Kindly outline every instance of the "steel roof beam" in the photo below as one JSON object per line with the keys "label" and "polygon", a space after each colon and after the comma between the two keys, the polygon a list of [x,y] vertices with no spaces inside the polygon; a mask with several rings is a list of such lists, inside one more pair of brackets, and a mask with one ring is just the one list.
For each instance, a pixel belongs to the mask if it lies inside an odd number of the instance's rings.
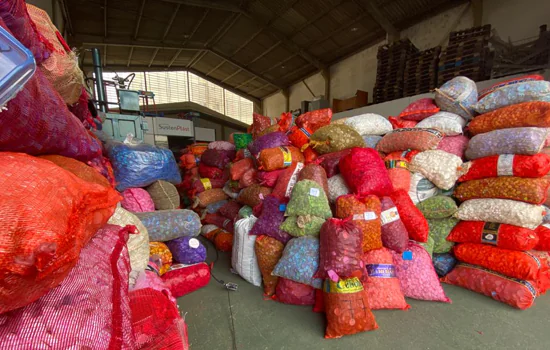
{"label": "steel roof beam", "polygon": [[144,8],[146,1],[147,0],[142,0],[140,7],[139,13],[136,22],[136,26],[134,32],[134,37],[133,35],[134,40],[136,40],[139,32],[139,29],[141,22],[143,14]]}
{"label": "steel roof beam", "polygon": [[228,4],[224,4],[223,1],[196,0],[160,0],[166,2],[167,2],[196,7],[211,9],[232,12],[240,13],[243,11],[239,7]]}

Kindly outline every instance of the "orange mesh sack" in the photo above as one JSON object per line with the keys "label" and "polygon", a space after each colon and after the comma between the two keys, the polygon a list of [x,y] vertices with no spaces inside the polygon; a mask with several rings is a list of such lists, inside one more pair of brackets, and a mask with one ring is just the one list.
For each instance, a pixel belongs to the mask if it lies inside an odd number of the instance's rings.
{"label": "orange mesh sack", "polygon": [[376,330],[378,326],[372,313],[369,307],[368,294],[363,288],[361,281],[356,277],[352,278],[346,279],[335,282],[328,279],[324,281],[323,290],[325,310],[327,321],[327,327],[325,333],[325,338],[339,338],[345,335],[350,335],[366,331]]}
{"label": "orange mesh sack", "polygon": [[255,245],[255,251],[259,267],[262,275],[264,287],[264,295],[270,297],[275,294],[278,280],[278,277],[272,275],[273,270],[282,256],[284,248],[284,244],[278,240],[269,236],[261,235],[256,238]]}
{"label": "orange mesh sack", "polygon": [[[222,229],[218,228],[214,225],[204,225],[201,229],[201,234],[206,238],[213,243],[216,249],[223,252],[232,252],[233,234],[226,231]],[[203,228],[210,228],[214,228],[207,230],[203,230]]]}
{"label": "orange mesh sack", "polygon": [[460,184],[454,191],[454,196],[461,201],[473,199],[489,198],[508,199],[520,201],[533,204],[541,204],[545,202],[547,197],[547,192],[550,185],[549,181],[545,179],[536,179],[513,177],[498,177],[468,181]]}
{"label": "orange mesh sack", "polygon": [[67,171],[48,161],[21,154],[0,152],[0,216],[4,222],[3,231],[0,237],[0,263],[0,314],[26,305],[38,299],[49,290],[59,285],[77,262],[81,249],[89,240],[108,220],[115,210],[116,204],[121,198],[116,191],[110,188],[86,182]]}
{"label": "orange mesh sack", "polygon": [[210,204],[224,200],[228,198],[225,192],[220,188],[213,188],[200,193],[195,197],[194,207],[198,206],[201,208],[206,208]]}
{"label": "orange mesh sack", "polygon": [[301,149],[309,143],[311,135],[313,132],[310,130],[306,128],[300,128],[296,126],[293,126],[289,131],[288,135],[287,135],[289,140],[292,145]]}
{"label": "orange mesh sack", "polygon": [[97,184],[101,185],[105,187],[111,187],[107,179],[101,175],[98,171],[91,167],[79,161],[69,158],[57,155],[49,155],[45,156],[40,156],[40,158],[48,160],[52,162],[62,168],[72,173],[83,180],[88,182]]}
{"label": "orange mesh sack", "polygon": [[261,186],[257,184],[254,184],[242,190],[237,198],[237,202],[252,207],[252,208],[261,203],[267,195],[271,194],[272,190],[271,188]]}
{"label": "orange mesh sack", "polygon": [[328,108],[307,112],[301,115],[296,119],[295,123],[298,127],[303,128],[309,129],[312,133],[316,131],[322,127],[330,124],[332,116],[332,109]]}
{"label": "orange mesh sack", "polygon": [[411,181],[411,175],[408,169],[409,163],[402,154],[402,152],[392,152],[391,154],[387,155],[384,159],[388,174],[388,175],[395,191],[401,189],[409,192]]}
{"label": "orange mesh sack", "polygon": [[374,195],[364,197],[360,197],[353,195],[345,195],[337,198],[336,203],[336,217],[343,219],[348,217],[352,217],[353,221],[363,234],[362,247],[364,252],[375,249],[382,248],[381,231],[381,218],[380,220],[381,207],[380,200]]}
{"label": "orange mesh sack", "polygon": [[438,130],[434,129],[406,128],[400,128],[402,129],[397,129],[387,134],[380,140],[376,146],[376,149],[381,152],[388,154],[392,152],[408,150],[408,149],[422,151],[437,149],[439,144],[445,135]]}
{"label": "orange mesh sack", "polygon": [[467,169],[467,173],[460,177],[458,181],[460,182],[500,176],[513,176],[525,178],[537,178],[545,176],[550,170],[550,156],[546,154],[541,153],[533,155],[519,155],[507,154],[485,157],[473,160],[464,164],[464,168]]}
{"label": "orange mesh sack", "polygon": [[259,162],[259,169],[266,171],[272,171],[289,167],[293,163],[300,162],[304,163],[304,158],[302,154],[298,148],[291,146],[282,146],[273,148],[265,149],[261,151],[258,158]]}
{"label": "orange mesh sack", "polygon": [[149,242],[150,254],[149,252],[151,258],[155,257],[160,260],[160,264],[159,274],[162,276],[169,269],[173,262],[173,258],[171,252],[166,244],[162,242]]}
{"label": "orange mesh sack", "polygon": [[72,51],[68,50],[68,46],[64,41],[46,12],[34,6],[27,4],[27,9],[30,17],[36,26],[37,30],[52,44],[54,49],[49,57],[40,64],[40,67],[45,76],[67,104],[71,105],[77,102],[81,94],[84,78],[83,73],[78,66],[78,59]]}

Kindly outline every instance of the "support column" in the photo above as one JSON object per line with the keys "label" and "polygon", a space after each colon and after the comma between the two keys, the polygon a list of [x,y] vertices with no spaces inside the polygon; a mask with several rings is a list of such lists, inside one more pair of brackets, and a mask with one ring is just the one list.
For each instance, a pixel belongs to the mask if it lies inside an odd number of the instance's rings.
{"label": "support column", "polygon": [[289,90],[288,88],[284,88],[286,89],[282,89],[281,92],[285,98],[285,112],[286,112],[290,111]]}
{"label": "support column", "polygon": [[330,68],[326,68],[321,71],[322,78],[323,76],[325,83],[324,95],[325,99],[329,101],[329,105],[331,105],[330,92]]}

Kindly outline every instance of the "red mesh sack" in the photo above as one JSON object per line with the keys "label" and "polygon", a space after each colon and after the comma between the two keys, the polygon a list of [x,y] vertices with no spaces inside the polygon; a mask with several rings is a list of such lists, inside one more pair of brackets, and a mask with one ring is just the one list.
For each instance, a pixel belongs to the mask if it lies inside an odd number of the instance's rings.
{"label": "red mesh sack", "polygon": [[540,153],[531,156],[523,155],[498,155],[480,158],[470,161],[464,165],[468,170],[466,174],[462,175],[458,180],[460,182],[502,176],[513,176],[525,178],[537,178],[545,176],[550,170],[550,156],[546,154]]}
{"label": "red mesh sack", "polygon": [[401,288],[400,282],[396,275],[392,254],[387,248],[383,248],[368,251],[364,253],[363,258],[367,273],[366,279],[364,279],[363,285],[368,294],[369,308],[373,310],[384,309],[398,309],[405,310],[410,308],[406,301]]}
{"label": "red mesh sack", "polygon": [[372,313],[369,307],[368,295],[367,291],[363,289],[361,282],[357,277],[335,282],[328,279],[324,282],[323,288],[325,312],[327,320],[327,327],[325,333],[325,338],[338,338],[344,336],[377,329],[378,326]]}
{"label": "red mesh sack", "polygon": [[267,195],[271,194],[272,190],[271,188],[261,186],[257,184],[254,184],[242,190],[237,198],[237,202],[252,207],[252,208],[261,203]]}
{"label": "red mesh sack", "polygon": [[170,268],[161,278],[174,297],[178,298],[204,287],[209,283],[211,274],[209,266],[205,263],[200,263],[192,265],[173,264]]}
{"label": "red mesh sack", "polygon": [[323,290],[321,289],[315,289],[315,302],[313,308],[313,312],[319,313],[323,313],[325,312],[324,299]]}
{"label": "red mesh sack", "polygon": [[443,282],[465,288],[472,291],[479,293],[519,309],[526,309],[532,306],[538,294],[535,286],[536,282],[530,281],[520,280],[508,277],[480,267],[467,264],[458,263],[453,270],[442,279]]}
{"label": "red mesh sack", "polygon": [[482,99],[486,96],[499,89],[506,86],[521,83],[530,81],[534,81],[545,80],[543,76],[535,74],[531,75],[527,75],[515,78],[510,79],[500,82],[494,84],[488,88],[485,89],[478,93],[478,100]]}
{"label": "red mesh sack", "polygon": [[[46,345],[58,349],[82,348],[91,349],[134,349],[134,343],[128,294],[128,283],[130,267],[128,252],[126,245],[129,230],[113,225],[106,225],[94,236],[82,250],[78,261],[59,286],[53,289],[31,304],[0,316],[0,343],[4,349],[40,349]],[[19,292],[18,297],[26,296],[29,290]]]}
{"label": "red mesh sack", "polygon": [[256,169],[251,169],[247,170],[240,179],[239,182],[239,188],[245,188],[250,186],[255,183],[257,183],[257,178],[256,180],[257,173]]}
{"label": "red mesh sack", "polygon": [[397,117],[405,120],[420,121],[440,111],[440,109],[432,98],[423,98],[409,104]]}
{"label": "red mesh sack", "polygon": [[69,110],[83,123],[86,129],[97,129],[99,124],[102,122],[96,117],[94,118],[89,108],[88,104],[90,97],[87,92],[85,88],[81,85],[81,92],[77,102],[74,104],[68,106]]}
{"label": "red mesh sack", "polygon": [[309,144],[310,139],[311,135],[313,132],[310,130],[306,128],[301,128],[297,126],[293,126],[289,131],[287,135],[289,140],[292,145],[300,149],[303,149],[303,147]]}
{"label": "red mesh sack", "polygon": [[200,208],[204,208],[210,204],[215,203],[228,198],[223,189],[219,188],[215,188],[200,193],[195,197],[194,206],[195,207],[199,206]]}
{"label": "red mesh sack", "polygon": [[445,136],[438,145],[437,149],[453,154],[461,158],[464,158],[464,154],[467,148],[469,142],[469,138],[464,135],[457,135],[453,136]]}
{"label": "red mesh sack", "polygon": [[111,187],[109,181],[96,170],[93,168],[81,162],[74,159],[56,155],[49,155],[45,156],[40,156],[40,158],[45,159],[68,171],[72,173],[84,181],[101,185],[105,187]]}
{"label": "red mesh sack", "polygon": [[198,194],[207,191],[207,190],[223,188],[226,182],[226,180],[222,179],[217,179],[201,178],[199,179],[194,181],[191,186],[191,190],[192,190],[194,194]]}
{"label": "red mesh sack", "polygon": [[301,170],[298,177],[298,181],[305,180],[311,180],[322,186],[325,193],[329,193],[328,190],[328,182],[325,170],[321,166],[314,164],[308,164]]}
{"label": "red mesh sack", "polygon": [[222,169],[215,167],[208,166],[202,163],[200,163],[198,167],[198,169],[199,173],[202,178],[217,179],[226,179],[223,169]]}
{"label": "red mesh sack", "polygon": [[283,112],[277,122],[277,124],[279,127],[279,131],[286,133],[290,128],[293,124],[294,118],[293,114],[290,112]]}
{"label": "red mesh sack", "polygon": [[320,155],[312,148],[307,147],[303,152],[304,160],[305,160],[305,164],[309,164],[314,162],[318,157]]}
{"label": "red mesh sack", "polygon": [[49,161],[22,154],[4,152],[0,154],[0,215],[4,223],[0,239],[0,313],[24,306],[34,301],[59,284],[76,264],[81,250],[100,227],[104,225],[112,215],[121,196],[113,189],[84,181]]}
{"label": "red mesh sack", "polygon": [[335,216],[342,219],[351,217],[356,226],[360,229],[363,235],[362,244],[363,251],[382,248],[381,231],[381,221],[380,217],[381,211],[381,204],[379,198],[373,195],[364,197],[360,197],[353,195],[345,195],[337,198]]}
{"label": "red mesh sack", "polygon": [[380,197],[388,195],[394,190],[389,178],[383,161],[375,150],[371,148],[353,148],[349,154],[341,159],[339,165],[342,174],[348,186],[354,193],[362,195],[368,195],[372,194]]}
{"label": "red mesh sack", "polygon": [[200,159],[194,155],[189,153],[185,154],[180,157],[181,166],[185,169],[190,169],[196,167],[200,161]]}
{"label": "red mesh sack", "polygon": [[231,252],[232,250],[233,238],[233,234],[219,228],[206,232],[203,236],[214,244],[215,248],[220,251],[225,252]]}
{"label": "red mesh sack", "polygon": [[539,241],[537,234],[532,230],[527,228],[505,224],[477,221],[460,221],[452,230],[448,236],[447,241],[459,243],[481,243],[493,245],[504,249],[525,251],[534,249]]}
{"label": "red mesh sack", "polygon": [[201,162],[208,166],[214,167],[222,169],[234,159],[236,155],[236,151],[232,150],[227,150],[207,149],[201,156]]}
{"label": "red mesh sack", "polygon": [[238,202],[231,200],[233,201],[229,201],[219,209],[218,213],[222,215],[227,218],[232,220],[236,218],[241,207],[241,205],[237,203]]}
{"label": "red mesh sack", "polygon": [[207,213],[202,221],[205,224],[211,224],[223,229],[231,233],[235,232],[234,231],[234,225],[233,220],[227,218],[217,213]]}
{"label": "red mesh sack", "polygon": [[408,240],[408,233],[405,226],[401,220],[397,209],[393,201],[390,197],[383,197],[381,200],[381,238],[384,246],[397,252],[402,252],[407,248]]}
{"label": "red mesh sack", "polygon": [[534,248],[535,250],[542,251],[550,251],[550,225],[548,224],[544,224],[539,226],[538,226],[535,231],[538,237],[538,243]]}
{"label": "red mesh sack", "polygon": [[548,273],[548,266],[544,266],[537,257],[527,252],[516,251],[504,249],[483,244],[469,243],[464,243],[454,247],[453,250],[455,256],[459,261],[483,267],[509,277],[525,280],[530,280],[537,281],[537,286],[540,292],[544,292],[548,287],[550,281]]}
{"label": "red mesh sack", "polygon": [[[272,195],[267,195],[264,200],[262,207],[261,214],[257,215],[258,219],[248,234],[253,235],[265,235],[278,240],[285,244],[293,237],[279,228],[284,220],[284,213],[286,209],[286,200],[281,200]],[[254,208],[254,212],[261,205],[260,204]]]}
{"label": "red mesh sack", "polygon": [[428,222],[422,213],[415,205],[408,194],[408,191],[400,190],[392,193],[390,196],[398,210],[399,216],[408,232],[408,237],[413,240],[423,243],[427,241],[429,232]]}
{"label": "red mesh sack", "polygon": [[139,349],[164,350],[188,350],[189,348],[186,327],[184,322],[180,315],[176,304],[169,299],[163,292],[150,288],[145,288],[129,292],[130,306],[132,313],[132,328],[134,332],[136,340],[136,346]]}
{"label": "red mesh sack", "polygon": [[302,154],[298,148],[291,146],[282,146],[273,148],[265,149],[261,151],[258,158],[259,164],[259,170],[270,171],[281,169],[289,166],[293,163],[300,162],[304,163],[304,158]]}
{"label": "red mesh sack", "polygon": [[309,129],[312,133],[322,127],[330,124],[332,116],[332,109],[328,108],[307,112],[301,115],[295,120],[295,124],[299,127]]}
{"label": "red mesh sack", "polygon": [[37,29],[34,23],[30,18],[24,0],[3,0],[0,4],[0,20],[3,20],[2,27],[7,28],[13,33],[14,37],[19,41],[27,48],[31,51],[37,63],[40,63],[49,57],[51,52],[54,51],[54,47]]}
{"label": "red mesh sack", "polygon": [[342,278],[346,278],[354,276],[360,278],[363,274],[362,247],[362,240],[363,234],[350,218],[344,219],[330,218],[322,226],[320,232],[320,254],[319,267],[314,277],[323,279],[330,278],[336,281]]}
{"label": "red mesh sack", "polygon": [[494,130],[521,127],[541,127],[546,128],[550,127],[550,102],[536,101],[515,104],[501,108],[491,112],[483,114],[474,118],[469,124],[468,128],[470,133],[473,135],[489,132]]}
{"label": "red mesh sack", "polygon": [[245,158],[243,159],[238,161],[234,163],[230,166],[230,176],[231,180],[238,180],[243,176],[245,172],[253,168],[254,168],[254,163],[252,159],[250,158]]}
{"label": "red mesh sack", "polygon": [[280,277],[279,276],[276,291],[276,300],[280,302],[285,304],[298,305],[314,305],[315,301],[315,290],[312,286],[304,284]]}
{"label": "red mesh sack", "polygon": [[293,163],[291,166],[283,170],[283,171],[278,178],[275,186],[272,193],[275,196],[280,199],[290,198],[291,193],[294,186],[298,180],[299,173],[303,169],[304,165],[303,163]]}
{"label": "red mesh sack", "polygon": [[313,163],[321,166],[325,169],[328,178],[340,173],[339,165],[340,161],[343,157],[349,155],[352,149],[347,149],[340,151],[327,154],[319,156]]}
{"label": "red mesh sack", "polygon": [[260,133],[265,129],[271,126],[272,122],[271,123],[271,118],[255,113],[253,113],[253,124],[252,122],[250,133],[252,133],[254,139],[255,139],[260,136]]}
{"label": "red mesh sack", "polygon": [[268,297],[273,296],[276,292],[278,277],[271,274],[277,263],[281,257],[284,249],[284,244],[278,240],[268,236],[263,235],[256,237],[255,244],[255,251],[258,263],[262,276],[264,287],[264,295]]}
{"label": "red mesh sack", "polygon": [[443,138],[444,134],[438,130],[426,128],[404,128],[400,129],[397,129],[387,134],[380,140],[376,146],[376,149],[380,152],[388,154],[393,152],[407,150],[409,149],[421,151],[432,150],[436,149]]}
{"label": "red mesh sack", "polygon": [[405,120],[399,117],[388,117],[389,120],[392,125],[393,129],[409,128],[413,128],[419,123],[416,121]]}
{"label": "red mesh sack", "polygon": [[387,170],[388,176],[395,191],[401,189],[407,191],[410,189],[411,175],[408,169],[408,162],[401,152],[393,152],[385,157],[384,160]]}
{"label": "red mesh sack", "polygon": [[262,171],[257,172],[256,177],[260,185],[273,188],[276,184],[279,177],[285,170],[286,169],[278,169],[280,170],[270,171],[266,172]]}
{"label": "red mesh sack", "polygon": [[547,198],[547,193],[550,183],[547,179],[539,179],[506,176],[502,177],[498,177],[467,181],[458,185],[454,191],[454,196],[461,201],[466,201],[472,199],[488,198],[509,199],[539,205],[544,203]]}

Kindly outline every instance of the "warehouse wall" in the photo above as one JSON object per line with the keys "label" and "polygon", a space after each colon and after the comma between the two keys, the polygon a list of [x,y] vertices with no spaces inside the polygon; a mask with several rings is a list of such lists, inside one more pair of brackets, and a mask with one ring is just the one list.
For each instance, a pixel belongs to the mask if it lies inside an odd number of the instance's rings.
{"label": "warehouse wall", "polygon": [[[491,24],[502,39],[515,41],[538,35],[538,25],[546,23],[550,25],[550,1],[526,0],[483,0],[483,24]],[[339,62],[330,67],[331,80],[330,85],[330,102],[334,98],[347,98],[353,96],[357,90],[367,91],[372,103],[372,93],[376,79],[377,51],[379,46],[385,44],[385,40]],[[448,38],[448,34],[452,31],[466,29],[473,26],[473,13],[470,4],[464,4],[421,22],[401,32],[401,38],[408,37],[419,49],[424,50],[439,45],[446,45]],[[276,116],[285,111],[285,98],[280,92],[263,99],[263,111],[265,115]],[[290,110],[299,108],[301,100],[311,100],[311,95],[301,81],[289,88]],[[316,95],[324,95],[324,80],[319,72],[305,80]]]}

